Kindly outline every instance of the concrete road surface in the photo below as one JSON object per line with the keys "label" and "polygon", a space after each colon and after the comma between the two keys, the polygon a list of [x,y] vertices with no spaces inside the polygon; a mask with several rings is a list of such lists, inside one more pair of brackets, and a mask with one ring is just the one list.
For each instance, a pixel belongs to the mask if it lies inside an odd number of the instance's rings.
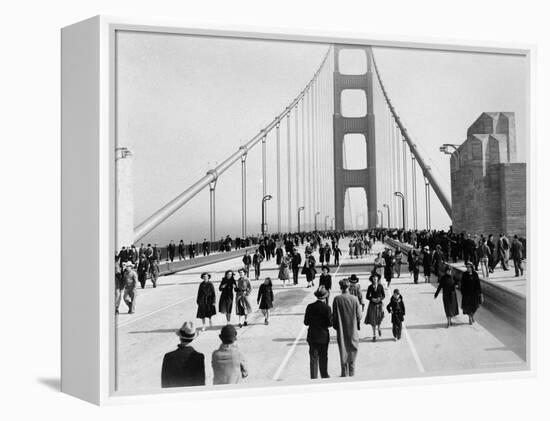
{"label": "concrete road surface", "polygon": [[[441,295],[434,301],[435,286],[427,283],[414,284],[404,264],[401,278],[394,278],[390,289],[399,288],[406,304],[406,314],[402,339],[396,343],[392,338],[391,318],[386,312],[382,327],[382,338],[373,344],[371,327],[362,323],[360,333],[361,342],[356,364],[356,379],[381,379],[518,370],[526,369],[526,334],[482,308],[478,311],[475,325],[469,325],[467,317],[461,314],[454,319],[454,325],[447,330]],[[202,271],[210,271],[219,300],[218,284],[227,268],[235,270],[241,266],[241,257],[160,278],[157,289],[153,289],[149,283],[144,290],[139,288],[135,315],[126,314],[124,302],[120,308],[121,313],[117,318],[117,390],[124,392],[152,392],[160,390],[160,373],[164,354],[175,349],[179,341],[175,332],[186,319],[201,324],[196,318],[196,295]],[[239,387],[341,381],[338,349],[335,339],[336,332],[331,328],[331,342],[329,346],[329,369],[330,379],[310,380],[308,346],[305,340],[307,329],[302,323],[306,305],[316,300],[313,294],[314,288],[306,288],[305,276],[300,275],[300,285],[283,288],[277,277],[278,271],[274,259],[263,264],[262,277],[269,276],[274,280],[274,306],[269,325],[264,325],[263,316],[257,306],[249,317],[249,326],[238,329],[238,346],[248,359],[249,377],[242,380]],[[368,276],[374,255],[350,261],[345,251],[348,241],[344,238],[339,244],[345,254],[339,267],[331,266],[333,281],[333,296],[338,293],[338,280],[353,273],[358,275],[364,295],[368,286]],[[202,333],[192,344],[195,349],[205,354],[206,385],[212,387],[211,353],[220,345],[219,332],[225,321],[225,316],[218,314],[213,319],[214,327]],[[255,303],[260,281],[252,281],[252,299]],[[377,242],[374,252],[384,247]],[[232,323],[237,325],[237,316],[233,316]],[[386,304],[392,292],[387,291]]]}

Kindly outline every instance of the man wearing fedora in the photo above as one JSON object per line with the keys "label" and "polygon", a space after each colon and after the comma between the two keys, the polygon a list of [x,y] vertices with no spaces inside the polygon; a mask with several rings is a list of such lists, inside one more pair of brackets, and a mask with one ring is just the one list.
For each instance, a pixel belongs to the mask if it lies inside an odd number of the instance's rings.
{"label": "man wearing fedora", "polygon": [[222,343],[218,349],[213,352],[212,357],[212,364],[214,376],[213,381],[213,385],[222,384],[234,384],[239,383],[240,379],[248,376],[248,370],[246,360],[243,354],[238,348],[236,343],[237,337],[237,331],[233,325],[229,324],[223,327],[219,336]]}
{"label": "man wearing fedora", "polygon": [[337,332],[337,341],[340,353],[341,371],[341,377],[354,376],[354,372],[355,362],[359,345],[359,336],[358,331],[360,330],[361,314],[360,304],[357,298],[349,293],[349,288],[350,284],[348,279],[341,279],[339,283],[341,291],[341,295],[335,296],[333,300],[332,311],[332,323],[333,327]]}
{"label": "man wearing fedora", "polygon": [[322,285],[314,293],[317,300],[307,306],[304,318],[304,324],[308,326],[307,341],[309,345],[310,365],[310,379],[317,379],[319,370],[322,378],[328,378],[328,349],[330,336],[328,328],[332,325],[330,306],[326,302],[330,293]]}
{"label": "man wearing fedora", "polygon": [[198,386],[205,385],[205,376],[204,355],[196,351],[190,344],[194,339],[198,337],[198,332],[195,327],[193,322],[185,322],[182,326],[176,333],[180,339],[180,343],[175,351],[170,352],[165,355],[163,360],[161,376],[161,384],[162,388],[173,387]]}

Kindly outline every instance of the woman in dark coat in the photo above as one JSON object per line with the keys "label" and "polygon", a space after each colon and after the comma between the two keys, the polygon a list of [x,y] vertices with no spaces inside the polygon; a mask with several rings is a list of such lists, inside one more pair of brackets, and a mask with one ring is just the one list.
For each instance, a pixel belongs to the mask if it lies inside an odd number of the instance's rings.
{"label": "woman in dark coat", "polygon": [[215,302],[216,302],[215,290],[213,285],[210,280],[212,276],[207,272],[201,274],[202,281],[199,285],[197,300],[198,309],[197,310],[197,318],[200,318],[202,321],[202,331],[206,330],[205,319],[208,318],[210,327],[212,327],[212,322],[211,317],[216,314]]}
{"label": "woman in dark coat", "polygon": [[381,336],[381,332],[380,325],[384,317],[383,305],[383,301],[385,297],[384,288],[379,282],[380,278],[379,274],[373,273],[370,278],[371,285],[367,288],[366,298],[369,303],[365,320],[365,324],[371,325],[373,330],[373,342],[376,342],[376,330],[378,330],[378,335]]}
{"label": "woman in dark coat", "polygon": [[230,323],[234,297],[234,290],[236,286],[236,281],[234,277],[234,272],[230,270],[225,272],[225,275],[220,284],[219,289],[221,292],[218,308],[219,312],[226,315],[227,323]]}
{"label": "woman in dark coat", "polygon": [[475,322],[474,315],[481,303],[481,288],[479,276],[475,271],[471,262],[466,263],[467,268],[466,272],[462,274],[461,286],[462,300],[462,308],[463,314],[467,314],[469,317],[469,323],[471,324]]}
{"label": "woman in dark coat", "polygon": [[444,275],[439,279],[439,284],[437,289],[434,295],[435,300],[440,292],[443,291],[443,303],[445,312],[447,319],[447,329],[452,325],[451,318],[457,316],[459,312],[457,299],[456,292],[457,282],[453,278],[451,274],[452,271],[450,266],[446,266]]}
{"label": "woman in dark coat", "polygon": [[269,324],[269,311],[273,306],[273,302],[274,298],[273,294],[271,278],[266,277],[264,283],[260,285],[258,293],[257,302],[259,305],[259,307],[264,315],[264,324],[267,325]]}

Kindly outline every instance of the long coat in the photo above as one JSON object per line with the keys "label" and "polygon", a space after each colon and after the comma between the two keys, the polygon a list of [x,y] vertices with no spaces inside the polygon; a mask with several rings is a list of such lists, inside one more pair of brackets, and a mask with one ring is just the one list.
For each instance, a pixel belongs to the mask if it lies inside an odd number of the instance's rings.
{"label": "long coat", "polygon": [[462,305],[463,314],[474,315],[480,305],[481,299],[481,289],[480,280],[478,275],[475,271],[470,274],[467,272],[462,273],[461,285],[462,301]]}
{"label": "long coat", "polygon": [[337,340],[340,353],[340,360],[342,364],[354,362],[356,357],[359,344],[359,337],[358,332],[360,328],[361,314],[360,304],[357,298],[346,292],[334,297],[332,311],[332,324],[337,333]]}
{"label": "long coat", "polygon": [[235,289],[236,293],[236,314],[243,316],[248,314],[252,311],[252,307],[249,300],[249,296],[251,292],[251,285],[249,279],[244,277],[237,280],[237,285]]}
{"label": "long coat", "polygon": [[216,301],[215,290],[213,284],[209,281],[202,281],[199,286],[197,298],[197,303],[198,307],[197,312],[197,318],[209,318],[216,314],[215,301]]}
{"label": "long coat", "polygon": [[190,346],[184,346],[180,344],[177,350],[165,354],[163,361],[161,375],[161,384],[162,388],[173,387],[196,386],[205,385],[205,376],[204,355],[196,351]]}
{"label": "long coat", "polygon": [[274,297],[273,292],[271,285],[261,284],[258,291],[257,303],[259,304],[259,308],[264,310],[273,308],[273,301]]}
{"label": "long coat", "polygon": [[451,275],[445,274],[440,278],[438,287],[434,296],[436,299],[440,291],[443,291],[443,302],[445,313],[447,317],[453,317],[458,315],[458,305],[456,293],[456,282]]}
{"label": "long coat", "polygon": [[231,314],[233,305],[234,295],[234,289],[236,286],[236,280],[232,277],[228,280],[225,276],[221,282],[219,288],[221,292],[218,309],[220,313],[225,314]]}

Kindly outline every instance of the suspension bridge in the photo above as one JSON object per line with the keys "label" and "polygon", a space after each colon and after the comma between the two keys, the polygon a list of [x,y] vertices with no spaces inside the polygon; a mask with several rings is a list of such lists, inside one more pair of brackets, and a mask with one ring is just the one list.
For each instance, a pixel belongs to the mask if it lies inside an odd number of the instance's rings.
{"label": "suspension bridge", "polygon": [[[161,225],[203,192],[209,192],[209,211],[202,214],[208,221],[210,250],[220,236],[230,235],[253,240],[247,244],[253,246],[266,235],[282,236],[292,233],[342,233],[346,231],[383,229],[432,230],[431,202],[435,197],[451,221],[453,215],[450,188],[431,166],[429,156],[407,127],[384,81],[384,68],[376,61],[376,48],[354,45],[327,45],[308,81],[287,103],[274,118],[243,143],[236,138],[234,151],[219,163],[189,182],[178,195],[134,226],[132,194],[132,147],[119,143],[117,151],[117,249],[142,242]],[[442,330],[444,317],[441,303],[433,300],[434,286],[429,283],[415,286],[406,275],[394,281],[407,301],[406,340],[397,344],[389,341],[391,327],[387,319],[383,328],[385,340],[367,345],[368,329],[363,325],[358,372],[361,379],[373,379],[443,374],[458,370],[473,372],[523,369],[526,365],[525,331],[482,308],[476,326],[460,323],[454,331]],[[133,315],[119,314],[117,322],[117,382],[119,390],[150,390],[160,387],[160,365],[163,355],[176,345],[174,333],[183,320],[195,319],[195,299],[201,271],[211,272],[216,285],[225,270],[239,268],[245,248],[220,257],[211,256],[199,257],[193,265],[172,263],[171,275],[160,278],[156,291],[148,287],[138,293],[138,311]],[[269,329],[253,317],[249,326],[239,331],[239,346],[249,359],[251,375],[245,382],[256,385],[269,384],[279,381],[302,382],[308,379],[308,359],[303,323],[304,306],[313,301],[312,291],[301,286],[285,288],[275,284],[275,308]],[[233,220],[232,232],[219,232],[216,227],[218,208],[216,197],[222,178],[234,175],[223,187],[240,193],[240,221]],[[335,285],[339,278],[355,273],[360,277],[362,289],[366,289],[375,254],[368,255],[358,264],[347,255],[348,236],[339,240],[344,255],[339,265],[331,267]],[[223,323],[222,316],[217,314],[213,328],[200,336],[195,348],[205,353],[207,362],[218,343],[217,332]],[[363,55],[365,64],[364,73],[348,74],[340,68],[342,53],[351,51]],[[338,371],[336,343],[332,337],[329,354],[329,370],[336,375]],[[278,268],[272,260],[263,266],[262,275],[277,280]],[[261,183],[249,183],[250,165],[261,171]],[[351,97],[364,106],[359,114],[345,104]],[[251,189],[260,189],[261,203],[250,203]],[[259,149],[261,160],[251,160],[249,155]],[[350,192],[361,190],[364,201],[353,203],[359,196]],[[380,252],[383,247],[379,242],[373,252]],[[251,215],[260,225],[250,225]],[[260,282],[252,281],[253,289],[257,290]]]}

